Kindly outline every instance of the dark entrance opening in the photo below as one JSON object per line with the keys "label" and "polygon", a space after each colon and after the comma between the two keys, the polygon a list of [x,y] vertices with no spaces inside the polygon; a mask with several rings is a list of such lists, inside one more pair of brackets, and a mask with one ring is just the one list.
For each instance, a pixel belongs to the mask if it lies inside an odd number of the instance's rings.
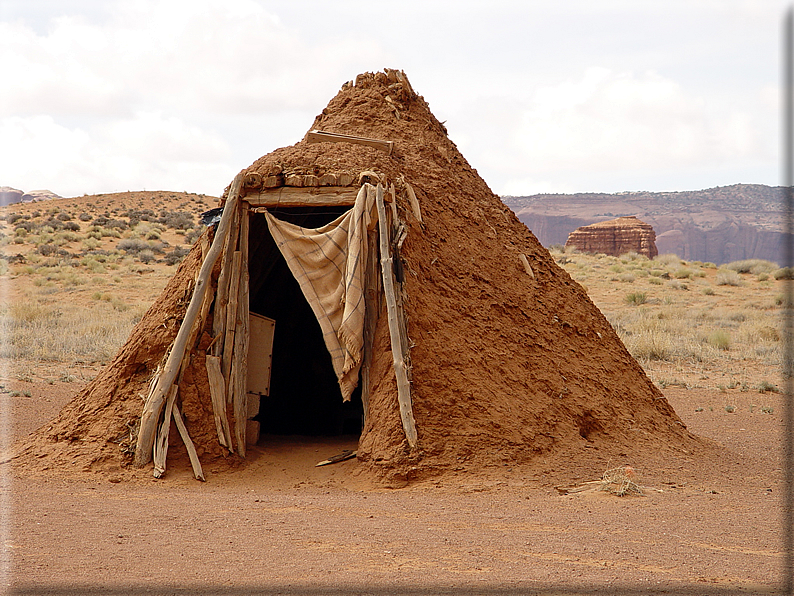
{"label": "dark entrance opening", "polygon": [[[343,401],[330,356],[323,340],[321,327],[269,232],[264,214],[251,213],[249,240],[249,298],[251,312],[275,319],[270,395],[261,397],[259,414],[254,418],[259,421],[262,434],[322,436],[339,435],[360,435],[363,423],[363,410],[359,385],[348,403]],[[318,228],[334,220],[348,209],[343,207],[302,207],[270,211],[278,218],[306,228]]]}

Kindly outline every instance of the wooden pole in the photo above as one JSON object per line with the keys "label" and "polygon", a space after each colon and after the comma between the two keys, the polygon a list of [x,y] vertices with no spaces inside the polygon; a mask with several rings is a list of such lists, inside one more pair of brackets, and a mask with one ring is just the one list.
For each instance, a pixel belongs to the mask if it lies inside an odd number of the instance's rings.
{"label": "wooden pole", "polygon": [[233,218],[231,230],[224,242],[221,270],[218,281],[213,319],[213,337],[221,336],[219,340],[213,345],[212,354],[218,356],[222,355],[224,347],[223,335],[226,323],[226,312],[229,296],[230,275],[232,274],[232,263],[233,255],[236,250],[238,225],[238,213],[236,208],[231,217]]}
{"label": "wooden pole", "polygon": [[142,466],[151,461],[156,426],[166,395],[178,374],[193,324],[198,314],[208,287],[211,273],[229,231],[230,221],[237,208],[242,177],[239,173],[232,183],[227,202],[211,247],[203,263],[186,313],[156,386],[144,407],[141,417],[141,424],[136,443],[135,465]]}
{"label": "wooden pole", "polygon": [[229,388],[233,385],[229,377],[232,363],[234,340],[238,315],[239,292],[239,288],[241,273],[241,266],[242,256],[240,251],[235,251],[232,260],[229,289],[229,298],[226,310],[225,337],[223,342],[222,365],[223,374]]}
{"label": "wooden pole", "polygon": [[383,286],[386,299],[389,327],[395,374],[397,382],[399,407],[402,423],[409,445],[413,448],[417,443],[417,435],[412,410],[410,386],[400,333],[399,322],[399,316],[397,308],[392,270],[392,260],[389,248],[389,234],[383,197],[384,193],[382,185],[378,183],[376,191],[376,201],[379,219],[380,246]]}
{"label": "wooden pole", "polygon": [[365,424],[369,414],[369,399],[371,388],[370,371],[375,328],[378,319],[379,307],[378,300],[379,290],[377,266],[377,254],[378,246],[377,235],[374,231],[366,236],[368,244],[364,294],[365,301],[364,340],[361,374],[362,389],[361,394]]}
{"label": "wooden pole", "polygon": [[173,417],[180,435],[184,442],[191,462],[195,478],[203,482],[205,479],[200,461],[194,445],[190,438],[178,407],[175,403],[173,406]]}
{"label": "wooden pole", "polygon": [[226,397],[225,384],[221,368],[221,357],[213,356],[207,353],[206,358],[206,367],[208,375],[213,412],[219,443],[230,451],[232,451],[231,435],[226,410]]}
{"label": "wooden pole", "polygon": [[160,478],[165,472],[167,451],[172,409],[178,392],[178,385],[173,384],[167,398],[163,420],[158,433],[157,440],[154,446],[154,478]]}
{"label": "wooden pole", "polygon": [[240,250],[241,258],[238,288],[239,296],[237,303],[237,319],[235,327],[234,355],[233,356],[236,373],[234,377],[235,389],[234,402],[235,428],[235,434],[237,441],[238,454],[242,457],[246,456],[248,407],[247,400],[247,363],[249,340],[249,289],[248,266],[248,243],[249,225],[248,212],[243,203],[241,214],[240,237]]}

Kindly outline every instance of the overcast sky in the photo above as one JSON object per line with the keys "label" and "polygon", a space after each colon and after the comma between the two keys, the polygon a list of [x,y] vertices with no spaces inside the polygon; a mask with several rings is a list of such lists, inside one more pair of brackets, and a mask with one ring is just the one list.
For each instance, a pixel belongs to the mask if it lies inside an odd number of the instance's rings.
{"label": "overcast sky", "polygon": [[360,72],[402,68],[469,161],[497,194],[690,190],[741,183],[781,184],[779,160],[780,42],[785,2],[772,0],[635,0],[489,1],[114,0],[0,0],[0,184],[25,190],[48,189],[65,196],[129,190],[161,189],[218,195],[237,172],[271,150],[298,142],[342,84]]}

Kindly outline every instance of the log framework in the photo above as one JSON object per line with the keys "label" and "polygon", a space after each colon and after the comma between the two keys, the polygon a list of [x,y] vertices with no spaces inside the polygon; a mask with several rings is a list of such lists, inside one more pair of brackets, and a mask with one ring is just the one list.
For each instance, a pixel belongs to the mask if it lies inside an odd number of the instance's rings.
{"label": "log framework", "polygon": [[[201,464],[177,404],[180,383],[212,311],[212,341],[204,358],[218,443],[230,452],[246,457],[247,395],[247,358],[249,339],[249,279],[248,254],[249,212],[262,210],[268,202],[258,196],[251,202],[241,197],[243,178],[239,174],[232,183],[222,216],[210,246],[202,245],[203,263],[197,275],[191,299],[179,330],[166,359],[153,378],[143,411],[136,444],[135,463],[142,467],[154,458],[154,476],[160,478],[165,472],[169,433],[172,418],[187,449],[195,477],[204,480]],[[365,421],[368,417],[374,335],[382,295],[386,303],[401,422],[409,444],[413,449],[418,441],[412,410],[410,382],[410,354],[401,283],[396,289],[391,246],[398,252],[407,232],[397,214],[394,186],[389,188],[390,212],[386,212],[383,185],[378,183],[377,187],[367,184],[367,191],[374,194],[378,217],[377,230],[367,234],[368,258],[365,268],[365,310],[363,360],[361,369],[362,397]],[[334,189],[324,193],[307,193],[309,204],[319,204],[326,196],[329,204],[340,204],[339,193]],[[214,292],[210,290],[214,281],[212,273],[219,258],[221,265]],[[415,195],[410,191],[408,199],[414,214],[419,210]],[[378,257],[381,265],[378,274]]]}

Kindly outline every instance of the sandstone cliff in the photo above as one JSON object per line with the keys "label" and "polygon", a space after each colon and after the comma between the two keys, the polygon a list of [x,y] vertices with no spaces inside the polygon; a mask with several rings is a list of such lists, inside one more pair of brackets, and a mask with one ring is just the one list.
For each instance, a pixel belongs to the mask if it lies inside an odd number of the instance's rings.
{"label": "sandstone cliff", "polygon": [[574,248],[582,252],[595,253],[601,253],[613,256],[618,256],[633,251],[651,258],[658,254],[655,242],[655,233],[652,226],[638,219],[634,216],[626,216],[577,228],[569,236],[565,244],[566,248]]}
{"label": "sandstone cliff", "polygon": [[660,253],[674,253],[687,260],[709,261],[719,264],[742,259],[759,258],[781,263],[784,237],[782,210],[784,189],[762,185],[737,184],[698,191],[656,193],[644,192],[560,194],[519,197],[502,197],[504,201],[533,232],[545,247],[565,243],[569,234],[579,227],[625,215],[635,215],[652,226],[657,235],[656,244]]}

